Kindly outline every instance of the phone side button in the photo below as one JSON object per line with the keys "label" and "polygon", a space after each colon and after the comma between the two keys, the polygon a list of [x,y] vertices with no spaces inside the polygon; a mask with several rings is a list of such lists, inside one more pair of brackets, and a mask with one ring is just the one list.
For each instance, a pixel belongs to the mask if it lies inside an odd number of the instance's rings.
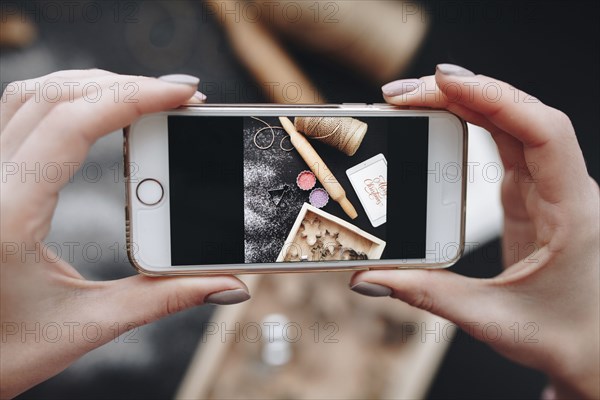
{"label": "phone side button", "polygon": [[139,201],[146,205],[151,206],[158,204],[162,200],[164,193],[163,187],[157,180],[153,179],[145,179],[139,183],[136,190],[136,194]]}
{"label": "phone side button", "polygon": [[125,205],[124,210],[125,217],[125,221],[126,235],[129,236],[130,227],[129,210],[127,205]]}

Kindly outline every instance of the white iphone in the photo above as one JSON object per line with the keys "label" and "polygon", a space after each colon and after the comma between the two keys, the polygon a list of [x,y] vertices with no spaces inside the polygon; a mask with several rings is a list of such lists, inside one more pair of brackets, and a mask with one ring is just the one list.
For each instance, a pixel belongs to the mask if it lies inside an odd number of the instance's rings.
{"label": "white iphone", "polygon": [[124,146],[127,193],[126,224],[129,259],[137,270],[148,275],[161,275],[329,271],[389,268],[436,268],[449,266],[458,260],[464,247],[467,130],[464,122],[451,113],[437,110],[406,110],[383,104],[303,106],[273,105],[198,105],[144,116],[126,129]]}

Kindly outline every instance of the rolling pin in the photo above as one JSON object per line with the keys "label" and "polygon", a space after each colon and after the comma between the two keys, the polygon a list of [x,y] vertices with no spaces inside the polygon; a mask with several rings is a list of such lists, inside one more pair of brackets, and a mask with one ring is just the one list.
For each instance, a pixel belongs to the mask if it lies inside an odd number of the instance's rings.
{"label": "rolling pin", "polygon": [[303,47],[312,57],[328,59],[338,64],[342,70],[352,69],[371,81],[382,84],[403,75],[415,58],[426,37],[432,14],[427,11],[426,2],[415,2],[411,0],[328,1],[268,0],[255,0],[251,2],[262,7],[262,20],[270,31]]}
{"label": "rolling pin", "polygon": [[215,16],[226,32],[231,46],[240,60],[248,69],[271,102],[280,103],[313,104],[326,102],[309,79],[276,39],[260,21],[253,21],[232,11],[236,10],[240,12],[248,3],[243,1],[217,0],[203,3],[207,8],[207,12]]}
{"label": "rolling pin", "polygon": [[289,135],[292,144],[326,190],[329,194],[331,198],[338,202],[346,214],[352,219],[357,218],[357,212],[353,206],[347,198],[344,190],[335,177],[305,137],[296,130],[294,124],[286,117],[279,117],[282,126]]}

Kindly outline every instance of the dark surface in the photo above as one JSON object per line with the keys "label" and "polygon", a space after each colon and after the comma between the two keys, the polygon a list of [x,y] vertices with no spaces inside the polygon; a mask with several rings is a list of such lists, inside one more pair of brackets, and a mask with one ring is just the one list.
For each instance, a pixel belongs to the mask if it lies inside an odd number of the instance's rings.
{"label": "dark surface", "polygon": [[[417,258],[424,257],[427,167],[427,120],[407,119],[392,119],[358,117],[369,126],[367,132],[359,148],[353,156],[349,156],[319,141],[311,140],[311,144],[345,191],[348,199],[358,212],[358,217],[352,221],[337,203],[331,198],[323,210],[348,222],[385,241],[391,239],[394,245],[385,248],[382,258],[402,258],[409,253]],[[246,262],[274,262],[304,202],[309,202],[309,191],[303,191],[296,186],[296,178],[300,172],[309,168],[297,151],[285,152],[278,146],[286,133],[277,129],[273,146],[263,150],[256,147],[254,140],[257,130],[266,126],[262,122],[247,118],[244,124],[244,169],[245,181],[244,190],[246,214]],[[378,154],[383,154],[388,161],[388,182],[397,182],[388,200],[392,204],[398,204],[388,222],[378,227],[372,226],[346,174],[346,170]],[[278,207],[271,201],[268,190],[282,187],[287,184],[290,189]],[[257,140],[258,144],[268,144],[272,138],[269,130],[263,130]],[[276,117],[261,117],[272,126],[280,125]],[[410,173],[405,174],[403,169],[410,169]],[[291,146],[286,139],[284,147]],[[394,232],[389,232],[390,226],[394,226]],[[315,187],[323,187],[318,181]]]}
{"label": "dark surface", "polygon": [[[477,2],[469,1],[427,2],[435,16],[427,42],[412,66],[402,77],[416,77],[433,73],[435,64],[441,62],[457,63],[480,73],[499,78],[534,95],[547,104],[562,110],[571,117],[591,175],[599,179],[598,135],[599,119],[599,44],[598,3],[594,1],[551,2],[545,1],[511,1]],[[89,23],[79,18],[74,21],[54,22],[39,18],[40,40],[29,52],[45,48],[54,58],[52,69],[96,66],[121,73],[155,75],[177,72],[186,72],[202,77],[201,90],[208,94],[211,102],[263,101],[262,96],[243,67],[239,65],[216,24],[210,20],[199,22],[196,17],[198,5],[180,1],[168,3],[145,2],[143,9],[136,8],[136,22],[103,18],[99,22]],[[173,395],[209,314],[207,309],[198,309],[165,320],[161,330],[151,334],[156,343],[163,344],[157,349],[158,359],[147,367],[134,370],[112,366],[108,368],[96,367],[92,374],[64,373],[28,391],[20,398],[167,398]],[[502,359],[485,346],[470,340],[457,340],[451,348],[429,394],[430,398],[538,398],[545,380],[541,375]],[[332,62],[315,60],[307,51],[288,46],[293,53],[331,102],[380,102],[380,89]],[[486,252],[499,255],[499,243],[495,242],[457,264],[453,270],[472,276],[492,276],[500,270],[500,257],[483,256]],[[29,78],[21,74],[36,66],[33,62],[3,73],[3,86],[11,79]],[[100,2],[108,16],[113,2]],[[2,57],[14,56],[14,51],[3,50]],[[178,36],[173,32],[184,29],[186,35]],[[176,46],[164,45],[176,37]],[[149,56],[143,56],[141,49],[147,49]]]}

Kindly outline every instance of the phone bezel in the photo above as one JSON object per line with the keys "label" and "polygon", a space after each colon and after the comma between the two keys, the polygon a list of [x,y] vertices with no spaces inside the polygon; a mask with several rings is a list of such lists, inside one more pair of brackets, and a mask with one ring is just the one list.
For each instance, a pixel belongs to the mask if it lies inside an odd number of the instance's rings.
{"label": "phone bezel", "polygon": [[[466,123],[453,114],[446,111],[429,109],[409,110],[387,105],[320,105],[312,106],[284,105],[223,105],[207,104],[182,107],[177,109],[144,116],[124,130],[124,147],[126,190],[126,222],[127,252],[131,263],[140,273],[153,276],[180,275],[307,272],[402,268],[445,268],[455,263],[462,254],[464,247],[466,199],[467,145],[468,136]],[[428,254],[436,254],[428,259],[386,260],[353,261],[351,265],[334,262],[321,262],[207,265],[189,266],[172,266],[170,260],[170,220],[168,155],[166,143],[167,119],[168,115],[207,116],[275,116],[286,115],[303,116],[406,117],[421,116],[430,118],[429,162],[427,212],[427,240]],[[163,184],[164,196],[156,206],[148,206],[140,202],[135,196],[137,184],[145,179],[157,179]],[[438,173],[431,173],[431,167],[436,168],[432,162],[457,164],[461,167],[456,181],[450,182],[446,178],[437,183],[431,181],[439,178]],[[438,259],[438,251],[429,252],[431,243],[455,245],[455,252]],[[440,215],[444,193],[450,193],[449,197],[457,210],[449,217]],[[452,143],[448,143],[451,133],[455,134],[458,153],[455,158],[439,157]],[[145,261],[141,255],[161,248],[160,267]],[[150,228],[144,225],[149,218],[139,216],[149,210],[162,216],[160,222],[151,224]],[[430,240],[430,233],[436,239],[452,236],[452,240]],[[168,263],[164,252],[168,248]],[[450,219],[455,222],[448,229]],[[150,234],[159,231],[165,235]],[[449,231],[451,235],[441,234]]]}

